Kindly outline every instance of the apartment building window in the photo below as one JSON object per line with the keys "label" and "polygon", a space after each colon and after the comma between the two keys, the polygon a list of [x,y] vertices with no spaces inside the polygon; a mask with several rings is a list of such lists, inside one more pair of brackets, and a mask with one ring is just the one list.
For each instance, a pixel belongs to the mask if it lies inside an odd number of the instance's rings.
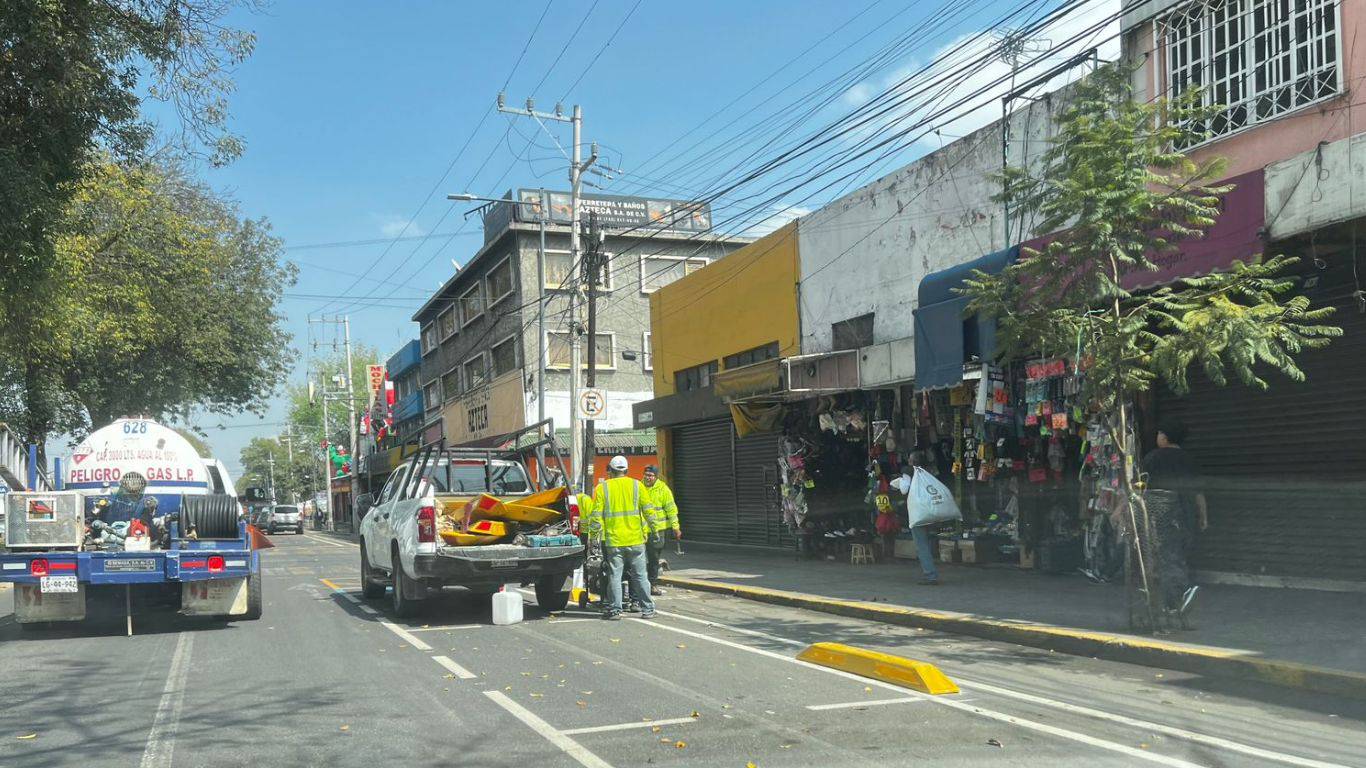
{"label": "apartment building window", "polygon": [[475,389],[486,383],[487,379],[487,365],[484,354],[482,352],[463,363],[463,380],[467,391]]}
{"label": "apartment building window", "polygon": [[421,352],[425,356],[438,347],[437,324],[434,322],[422,327],[421,336]]}
{"label": "apartment building window", "polygon": [[779,357],[779,343],[775,341],[742,352],[727,356],[723,360],[724,366],[727,370]]}
{"label": "apartment building window", "polygon": [[869,313],[832,324],[832,351],[856,349],[873,344],[874,330],[874,313]]}
{"label": "apartment building window", "polygon": [[655,255],[639,257],[640,292],[648,294],[704,267],[709,263],[706,258],[691,258]]}
{"label": "apartment building window", "polygon": [[718,363],[714,360],[707,363],[676,371],[675,376],[675,388],[677,392],[683,392],[701,389],[711,386],[714,377],[718,371]]}
{"label": "apartment building window", "polygon": [[459,367],[453,367],[441,376],[440,380],[442,393],[445,400],[450,400],[455,398],[460,392]]}
{"label": "apartment building window", "polygon": [[[563,290],[570,287],[569,278],[570,269],[573,262],[570,251],[558,250],[547,250],[545,254],[545,289],[550,290]],[[605,254],[605,267],[600,271],[598,286],[600,290],[611,290],[613,284],[612,273],[616,267],[613,263],[611,254]]]}
{"label": "apartment building window", "polygon": [[443,341],[449,338],[457,332],[457,323],[455,315],[455,308],[451,307],[442,314],[439,319],[440,337]]}
{"label": "apartment building window", "polygon": [[[552,331],[547,334],[548,369],[568,369],[570,365],[570,345],[568,332]],[[596,369],[615,369],[614,359],[615,345],[614,333],[598,333],[595,348]],[[586,354],[583,363],[583,367],[587,366]]]}
{"label": "apartment building window", "polygon": [[434,381],[427,384],[424,388],[424,407],[426,411],[432,411],[438,408],[442,401],[439,381]]}
{"label": "apartment building window", "polygon": [[504,298],[512,294],[514,289],[513,263],[510,257],[505,257],[504,260],[490,270],[486,278],[488,286],[487,294],[489,298],[488,304],[491,308]]}
{"label": "apartment building window", "polygon": [[517,361],[516,336],[510,336],[492,347],[490,353],[492,360],[492,378],[497,378],[517,368]]}
{"label": "apartment building window", "polygon": [[1226,135],[1341,93],[1339,1],[1333,0],[1202,0],[1184,5],[1161,20],[1157,29],[1165,63],[1168,95],[1174,98],[1195,89],[1203,89],[1202,102],[1220,110],[1201,125],[1192,126],[1205,138],[1192,138],[1190,144]]}
{"label": "apartment building window", "polygon": [[646,372],[652,372],[653,368],[652,351],[651,346],[652,334],[649,330],[642,333],[642,347],[641,352],[642,370]]}
{"label": "apartment building window", "polygon": [[459,297],[458,307],[461,327],[467,326],[484,313],[482,282],[477,282]]}

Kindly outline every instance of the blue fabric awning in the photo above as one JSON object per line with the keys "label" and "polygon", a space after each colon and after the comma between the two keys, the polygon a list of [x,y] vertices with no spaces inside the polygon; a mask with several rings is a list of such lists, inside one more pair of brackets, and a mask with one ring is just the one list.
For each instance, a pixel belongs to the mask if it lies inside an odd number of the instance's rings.
{"label": "blue fabric awning", "polygon": [[963,380],[963,365],[974,357],[988,362],[994,354],[995,321],[964,316],[970,299],[955,292],[976,269],[994,275],[1016,261],[1019,251],[1018,245],[926,276],[920,283],[918,291],[918,308],[914,311],[915,387],[921,390],[953,387]]}

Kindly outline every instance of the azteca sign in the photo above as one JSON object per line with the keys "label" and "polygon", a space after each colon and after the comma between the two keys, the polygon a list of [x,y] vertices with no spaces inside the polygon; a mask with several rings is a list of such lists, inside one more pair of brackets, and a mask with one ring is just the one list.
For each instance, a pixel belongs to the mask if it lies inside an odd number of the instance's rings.
{"label": "azteca sign", "polygon": [[90,435],[74,449],[68,464],[66,482],[70,484],[117,484],[124,474],[136,471],[150,482],[202,486],[207,479],[204,463],[194,449],[181,435],[155,422],[136,419],[120,419]]}

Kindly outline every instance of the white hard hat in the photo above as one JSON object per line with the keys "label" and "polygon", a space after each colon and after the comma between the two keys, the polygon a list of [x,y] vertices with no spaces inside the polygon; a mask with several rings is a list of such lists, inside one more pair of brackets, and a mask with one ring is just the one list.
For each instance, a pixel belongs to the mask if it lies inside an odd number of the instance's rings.
{"label": "white hard hat", "polygon": [[609,468],[616,471],[626,471],[629,467],[627,458],[622,455],[617,455],[612,458],[609,463]]}

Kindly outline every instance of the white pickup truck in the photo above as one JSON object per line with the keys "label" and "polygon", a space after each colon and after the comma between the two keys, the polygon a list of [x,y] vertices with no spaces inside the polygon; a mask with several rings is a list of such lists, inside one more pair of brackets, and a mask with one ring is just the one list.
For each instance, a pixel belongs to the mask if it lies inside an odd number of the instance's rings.
{"label": "white pickup truck", "polygon": [[585,549],[578,536],[578,509],[573,495],[564,487],[535,488],[522,461],[511,454],[500,458],[488,450],[429,447],[414,455],[390,477],[374,506],[367,512],[359,525],[362,595],[380,599],[391,586],[393,612],[401,616],[413,615],[427,597],[451,585],[490,595],[506,583],[533,584],[540,607],[550,611],[563,610],[571,594],[573,573],[585,560]]}

